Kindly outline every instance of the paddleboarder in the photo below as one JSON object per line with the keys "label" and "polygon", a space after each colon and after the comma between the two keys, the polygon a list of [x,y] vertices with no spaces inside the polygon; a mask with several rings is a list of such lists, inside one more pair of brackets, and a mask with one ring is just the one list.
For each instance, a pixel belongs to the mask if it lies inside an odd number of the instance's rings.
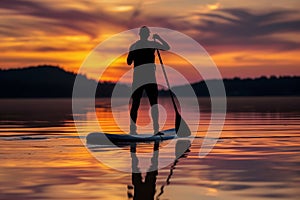
{"label": "paddleboarder", "polygon": [[158,34],[153,34],[153,38],[155,41],[148,40],[150,33],[150,29],[146,26],[142,26],[139,31],[140,39],[130,46],[129,53],[127,57],[127,64],[129,65],[134,64],[134,68],[132,88],[132,103],[130,111],[130,134],[137,134],[137,128],[136,123],[137,119],[138,111],[143,93],[144,90],[148,97],[151,107],[151,114],[153,125],[154,134],[160,134],[159,130],[157,101],[158,95],[158,88],[155,75],[155,49],[164,50],[169,50],[170,47],[166,41],[161,38]]}

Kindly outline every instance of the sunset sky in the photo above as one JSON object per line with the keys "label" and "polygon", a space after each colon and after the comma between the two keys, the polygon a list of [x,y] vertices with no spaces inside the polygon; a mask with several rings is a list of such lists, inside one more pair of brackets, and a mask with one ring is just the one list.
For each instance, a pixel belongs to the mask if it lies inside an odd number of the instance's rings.
{"label": "sunset sky", "polygon": [[[196,40],[208,51],[224,78],[237,77],[257,77],[263,75],[300,75],[300,0],[287,0],[283,1],[275,0],[246,1],[228,0],[153,0],[145,1],[129,0],[125,1],[117,0],[13,0],[1,0],[0,11],[0,68],[4,69],[24,67],[32,65],[47,64],[58,65],[70,71],[76,71],[89,53],[93,49],[102,41],[119,32],[144,25],[167,28],[182,32]],[[125,62],[118,61],[119,68],[124,64],[124,72],[129,69]],[[92,71],[86,75],[93,77]]]}

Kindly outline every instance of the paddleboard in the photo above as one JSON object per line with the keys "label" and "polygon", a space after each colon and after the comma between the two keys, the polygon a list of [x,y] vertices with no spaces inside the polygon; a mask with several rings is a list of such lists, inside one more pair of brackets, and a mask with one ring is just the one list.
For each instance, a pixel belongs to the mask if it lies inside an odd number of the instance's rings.
{"label": "paddleboard", "polygon": [[128,134],[114,134],[110,133],[94,132],[87,135],[86,140],[87,144],[104,145],[109,145],[110,141],[112,143],[120,143],[141,142],[147,142],[160,141],[173,139],[177,138],[176,132],[175,129],[169,129],[167,130],[159,131],[165,134],[163,135],[143,134],[132,135]]}

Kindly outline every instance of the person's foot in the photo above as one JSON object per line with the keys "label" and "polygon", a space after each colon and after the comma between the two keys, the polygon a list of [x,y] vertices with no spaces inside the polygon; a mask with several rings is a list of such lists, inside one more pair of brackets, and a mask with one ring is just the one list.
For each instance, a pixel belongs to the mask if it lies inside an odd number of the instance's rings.
{"label": "person's foot", "polygon": [[137,130],[136,125],[131,124],[130,127],[130,135],[137,135]]}
{"label": "person's foot", "polygon": [[130,133],[128,134],[133,135],[137,135],[137,132],[135,131],[130,131]]}
{"label": "person's foot", "polygon": [[155,135],[163,135],[165,134],[159,131],[155,131],[154,134]]}

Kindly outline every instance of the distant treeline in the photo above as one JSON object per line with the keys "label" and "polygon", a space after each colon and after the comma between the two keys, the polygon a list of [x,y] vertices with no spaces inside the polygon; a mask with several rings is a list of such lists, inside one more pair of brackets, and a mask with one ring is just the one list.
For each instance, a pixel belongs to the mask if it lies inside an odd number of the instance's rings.
{"label": "distant treeline", "polygon": [[[192,88],[197,96],[210,96],[209,88],[212,90],[218,90],[215,88],[218,88],[220,81],[223,81],[227,96],[300,96],[300,76],[292,76],[294,77],[288,76],[278,77],[272,76],[269,78],[263,76],[263,77],[251,79],[251,78],[242,79],[238,78],[218,80],[213,80],[201,81],[197,83],[192,84]],[[174,88],[174,91],[176,91],[180,94],[184,95],[187,90],[187,86],[179,86]],[[164,93],[166,96],[167,94],[165,91]],[[217,91],[212,93],[218,93]]]}
{"label": "distant treeline", "polygon": [[[55,98],[72,97],[72,92],[75,79],[77,74],[66,71],[58,67],[46,65],[18,69],[0,70],[0,98]],[[243,79],[237,78],[231,79],[202,81],[192,84],[192,88],[197,96],[210,96],[207,84],[209,87],[217,84],[218,82],[223,81],[226,91],[227,96],[300,96],[300,76],[290,77],[277,77],[273,76],[269,78],[263,77],[252,79]],[[94,80],[89,79],[83,75],[78,75],[82,82],[81,83],[86,86],[98,84],[95,96],[98,97],[110,97],[114,88],[115,84],[107,82],[98,83]],[[179,86],[171,89],[184,95],[187,90],[187,86]],[[169,95],[167,91],[160,91],[161,96]],[[129,87],[123,84],[124,91],[130,91]]]}
{"label": "distant treeline", "polygon": [[[41,65],[43,66],[38,66],[16,69],[4,70],[0,70],[0,98],[65,98],[72,97],[73,87],[77,74],[70,72],[68,72],[58,67],[47,65]],[[100,97],[110,97],[113,90],[115,84],[106,82],[102,83],[98,83],[94,80],[90,79],[83,75],[78,75],[78,77],[81,81],[82,85],[86,86],[86,88],[92,88],[88,86],[94,86],[98,84],[95,96]],[[86,96],[84,95],[85,91],[83,91],[82,97]]]}

